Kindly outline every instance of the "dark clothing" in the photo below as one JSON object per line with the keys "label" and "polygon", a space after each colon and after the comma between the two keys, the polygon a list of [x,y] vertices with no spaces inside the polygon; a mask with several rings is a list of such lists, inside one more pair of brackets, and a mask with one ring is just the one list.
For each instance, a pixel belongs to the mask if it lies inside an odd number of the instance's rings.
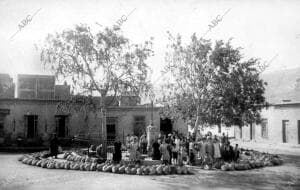
{"label": "dark clothing", "polygon": [[55,136],[50,142],[50,156],[54,156],[57,157],[58,151],[58,140]]}
{"label": "dark clothing", "polygon": [[235,156],[234,150],[232,146],[229,146],[229,157],[230,161],[233,161],[234,160],[234,156]]}
{"label": "dark clothing", "polygon": [[222,157],[224,160],[225,161],[230,162],[234,160],[234,151],[232,146],[225,146]]}
{"label": "dark clothing", "polygon": [[239,149],[235,148],[234,152],[234,156],[233,160],[236,161],[239,159],[239,155],[240,153]]}
{"label": "dark clothing", "polygon": [[142,142],[144,143],[141,143],[142,148],[142,152],[143,154],[147,154],[147,142]]}
{"label": "dark clothing", "polygon": [[121,147],[122,145],[120,141],[116,141],[114,144],[114,148],[113,161],[116,162],[120,162],[122,158],[122,154]]}
{"label": "dark clothing", "polygon": [[161,153],[159,149],[160,148],[160,144],[158,142],[154,142],[152,146],[153,149],[152,160],[160,160],[161,158]]}
{"label": "dark clothing", "polygon": [[170,157],[169,159],[169,163],[172,163],[172,155],[173,157],[172,151],[172,147],[171,143],[170,143],[167,148],[168,148],[169,153]]}

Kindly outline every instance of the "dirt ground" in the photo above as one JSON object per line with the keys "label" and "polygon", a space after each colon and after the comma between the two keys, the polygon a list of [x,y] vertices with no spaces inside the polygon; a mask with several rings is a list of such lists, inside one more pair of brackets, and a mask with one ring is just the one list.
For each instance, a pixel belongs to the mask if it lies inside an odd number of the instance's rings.
{"label": "dirt ground", "polygon": [[76,190],[85,189],[89,190],[98,189],[126,189],[130,190],[145,189],[143,190],[152,189],[158,190],[161,189],[165,190],[188,189],[262,189],[266,190],[281,189],[300,189],[300,156],[295,156],[281,155],[285,163],[281,166],[269,167],[265,168],[245,171],[233,171],[229,172],[217,171],[209,171],[193,168],[194,175],[147,176],[125,175],[97,172],[63,170],[52,170],[26,165],[16,161],[21,154],[16,154],[0,153],[0,190],[7,190],[5,189],[14,190],[19,189],[25,190],[58,189],[69,189]]}

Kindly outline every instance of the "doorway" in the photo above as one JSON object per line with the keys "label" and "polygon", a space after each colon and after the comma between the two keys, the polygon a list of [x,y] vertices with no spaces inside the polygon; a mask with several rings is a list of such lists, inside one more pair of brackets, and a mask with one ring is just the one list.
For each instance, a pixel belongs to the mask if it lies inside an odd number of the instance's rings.
{"label": "doorway", "polygon": [[289,121],[290,120],[282,120],[282,139],[283,143],[287,143],[287,129]]}
{"label": "doorway", "polygon": [[160,120],[160,128],[161,132],[165,135],[169,135],[167,134],[172,133],[173,126],[172,124],[172,120],[168,118],[162,119],[161,117]]}
{"label": "doorway", "polygon": [[298,144],[300,144],[300,120],[298,120]]}
{"label": "doorway", "polygon": [[27,126],[25,126],[27,129],[27,138],[34,138],[36,135],[37,130],[37,126],[38,116],[36,115],[26,115],[25,118],[25,125]]}
{"label": "doorway", "polygon": [[62,138],[66,137],[67,126],[66,123],[67,116],[65,115],[57,115],[55,116],[56,126],[56,132],[58,137],[62,137]]}
{"label": "doorway", "polygon": [[107,141],[108,146],[109,145],[112,145],[115,140],[116,136],[117,120],[119,118],[113,117],[108,117],[106,118],[106,122],[107,138],[108,143]]}

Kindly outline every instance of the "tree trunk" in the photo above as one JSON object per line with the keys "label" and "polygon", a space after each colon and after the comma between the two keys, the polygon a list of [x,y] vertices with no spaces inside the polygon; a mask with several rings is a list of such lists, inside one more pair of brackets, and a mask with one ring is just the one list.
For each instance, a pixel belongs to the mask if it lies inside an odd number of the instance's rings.
{"label": "tree trunk", "polygon": [[107,142],[106,125],[106,115],[105,111],[106,112],[104,100],[104,96],[101,96],[101,113],[102,117],[101,122],[101,134],[102,142],[103,154],[103,158],[105,158],[106,160],[107,154]]}
{"label": "tree trunk", "polygon": [[196,119],[194,129],[195,133],[194,138],[195,136],[195,140],[196,140],[198,136],[197,137],[199,128],[201,118],[200,117],[200,108],[201,107],[197,106]]}

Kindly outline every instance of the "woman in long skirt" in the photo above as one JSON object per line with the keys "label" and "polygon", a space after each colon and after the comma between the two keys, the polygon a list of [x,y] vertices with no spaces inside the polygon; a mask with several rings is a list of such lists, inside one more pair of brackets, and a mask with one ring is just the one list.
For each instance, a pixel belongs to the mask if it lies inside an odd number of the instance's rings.
{"label": "woman in long skirt", "polygon": [[118,138],[117,138],[114,144],[114,148],[113,161],[117,163],[119,163],[121,161],[122,155],[121,147],[122,145]]}
{"label": "woman in long skirt", "polygon": [[214,148],[214,159],[215,161],[219,159],[220,158],[221,158],[220,143],[216,136],[215,137],[213,142]]}
{"label": "woman in long skirt", "polygon": [[129,158],[131,161],[137,161],[138,159],[138,142],[137,138],[133,138],[133,143],[132,141],[130,147],[129,151],[129,155],[130,153]]}
{"label": "woman in long skirt", "polygon": [[152,160],[160,160],[161,158],[161,153],[159,149],[160,149],[160,143],[158,142],[158,138],[153,144],[152,146],[153,150],[152,148],[153,152],[152,153]]}

